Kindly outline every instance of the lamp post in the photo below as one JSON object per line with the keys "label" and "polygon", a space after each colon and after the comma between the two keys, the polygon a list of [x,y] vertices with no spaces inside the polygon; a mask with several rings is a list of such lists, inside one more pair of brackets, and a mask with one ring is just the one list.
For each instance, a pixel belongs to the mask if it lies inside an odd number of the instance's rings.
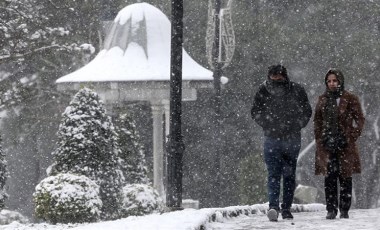
{"label": "lamp post", "polygon": [[[214,37],[212,53],[212,63],[214,67],[213,75],[214,81],[214,108],[215,112],[214,127],[215,132],[213,134],[215,142],[214,143],[215,165],[214,165],[216,173],[214,184],[214,187],[218,194],[222,189],[221,187],[222,183],[221,160],[221,145],[222,141],[221,126],[221,84],[220,79],[221,81],[222,72],[221,63],[219,59],[220,55],[220,16],[219,18],[221,6],[220,0],[215,0],[214,5],[215,9],[214,24]],[[213,201],[216,206],[220,206],[221,202],[217,199]]]}
{"label": "lamp post", "polygon": [[[209,64],[213,70],[214,86],[214,93],[213,98],[215,115],[214,113],[214,127],[212,152],[215,157],[215,163],[214,167],[215,171],[214,189],[220,193],[223,191],[223,186],[224,180],[221,165],[222,155],[223,147],[222,149],[224,135],[222,130],[221,101],[221,79],[223,72],[223,68],[229,65],[233,55],[235,45],[235,41],[231,15],[231,8],[233,0],[229,0],[226,6],[222,8],[222,0],[209,0],[209,18],[206,39],[206,47]],[[218,206],[223,205],[218,198],[213,202]]]}
{"label": "lamp post", "polygon": [[214,93],[215,107],[216,125],[219,125],[221,121],[220,119],[221,113],[220,115],[221,97],[221,82],[220,82],[222,74],[222,64],[220,60],[220,51],[221,53],[220,46],[220,31],[220,16],[221,4],[220,0],[215,0],[215,17],[214,15],[215,31],[214,40],[213,44],[214,48],[212,50],[212,60],[214,68],[213,76],[214,80]]}
{"label": "lamp post", "polygon": [[216,117],[220,119],[221,91],[221,77],[223,73],[223,68],[227,67],[230,63],[232,59],[235,47],[235,38],[231,14],[231,11],[233,0],[228,0],[227,4],[222,8],[222,0],[209,0],[209,6],[208,13],[209,17],[208,21],[206,37],[206,52],[208,60],[210,66],[213,70],[214,86],[215,109]]}
{"label": "lamp post", "polygon": [[171,41],[170,86],[170,123],[168,144],[167,167],[167,194],[166,199],[167,207],[172,210],[181,209],[182,199],[182,162],[184,147],[181,131],[181,111],[182,89],[182,54],[183,32],[183,0],[172,0],[171,5],[172,9],[171,16]]}
{"label": "lamp post", "polygon": [[232,59],[235,47],[235,38],[232,20],[231,12],[233,0],[228,0],[228,3],[222,8],[221,0],[209,0],[209,19],[206,40],[206,44],[208,60],[211,67],[214,71],[213,73],[214,83],[215,111],[217,120],[220,124],[221,88],[221,78],[223,74],[223,68],[226,68],[230,63]]}

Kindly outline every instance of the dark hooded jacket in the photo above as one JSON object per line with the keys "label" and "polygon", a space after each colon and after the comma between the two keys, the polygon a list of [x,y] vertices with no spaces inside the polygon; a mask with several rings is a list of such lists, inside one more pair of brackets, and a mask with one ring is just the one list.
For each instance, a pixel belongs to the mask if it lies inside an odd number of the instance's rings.
{"label": "dark hooded jacket", "polygon": [[290,81],[286,74],[282,75],[287,79],[283,82],[276,82],[270,79],[269,74],[268,75],[268,79],[260,85],[257,93],[256,93],[251,111],[251,116],[263,129],[265,136],[274,138],[285,139],[293,139],[301,137],[301,129],[306,126],[312,114],[312,110],[306,93],[304,89],[301,85]]}

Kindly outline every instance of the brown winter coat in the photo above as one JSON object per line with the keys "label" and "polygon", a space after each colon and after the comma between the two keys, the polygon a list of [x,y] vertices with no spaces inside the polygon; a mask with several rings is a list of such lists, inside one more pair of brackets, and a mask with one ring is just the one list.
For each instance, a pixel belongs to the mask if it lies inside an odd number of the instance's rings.
{"label": "brown winter coat", "polygon": [[[338,117],[339,121],[339,129],[342,130],[345,137],[348,143],[347,147],[337,154],[341,165],[339,174],[345,178],[351,176],[355,173],[361,173],[361,167],[359,153],[357,146],[355,142],[361,134],[364,124],[365,119],[363,115],[360,103],[358,97],[344,90],[339,103],[339,113]],[[314,123],[314,131],[316,142],[315,169],[315,174],[327,176],[327,167],[329,156],[329,152],[323,147],[322,141],[323,123],[326,121],[324,109],[327,101],[326,93],[319,97],[315,110]]]}

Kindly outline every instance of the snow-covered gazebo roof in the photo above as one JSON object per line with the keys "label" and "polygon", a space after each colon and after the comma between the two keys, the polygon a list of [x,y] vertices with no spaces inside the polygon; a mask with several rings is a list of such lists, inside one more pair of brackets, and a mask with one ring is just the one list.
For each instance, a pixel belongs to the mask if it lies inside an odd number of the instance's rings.
{"label": "snow-covered gazebo roof", "polygon": [[[170,44],[171,24],[165,14],[155,7],[147,3],[137,3],[128,6],[121,10],[116,17],[106,38],[104,43],[104,47],[90,63],[74,72],[60,78],[56,81],[60,90],[77,90],[82,85],[89,83],[93,87],[96,85],[101,86],[102,89],[120,87],[124,89],[136,89],[142,87],[146,89],[151,87],[166,88],[162,85],[167,85],[170,78]],[[183,50],[183,63],[182,78],[184,82],[184,89],[189,83],[196,88],[201,87],[211,87],[211,83],[213,79],[211,71],[203,67],[191,58],[185,50]]]}

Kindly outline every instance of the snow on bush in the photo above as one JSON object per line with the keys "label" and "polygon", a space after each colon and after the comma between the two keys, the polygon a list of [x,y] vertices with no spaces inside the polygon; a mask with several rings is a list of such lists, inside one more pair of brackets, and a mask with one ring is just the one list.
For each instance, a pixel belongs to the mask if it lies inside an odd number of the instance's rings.
{"label": "snow on bush", "polygon": [[119,218],[119,213],[122,200],[122,187],[124,184],[124,178],[121,165],[122,161],[119,156],[120,150],[117,141],[117,134],[111,119],[107,114],[103,103],[97,93],[87,88],[83,88],[76,94],[62,115],[62,120],[59,127],[58,134],[58,148],[52,153],[54,158],[53,164],[50,168],[50,176],[60,173],[69,173],[86,176],[92,180],[100,186],[100,197],[103,203],[102,209],[101,218],[105,220],[115,219]]}
{"label": "snow on bush", "polygon": [[141,141],[140,136],[137,130],[135,122],[132,117],[129,113],[124,113],[119,116],[115,121],[115,131],[119,134],[118,142],[121,152],[119,156],[123,162],[122,167],[123,172],[126,180],[126,184],[149,184],[147,163],[146,163],[144,149],[140,142]]}
{"label": "snow on bush", "polygon": [[47,177],[36,186],[36,190],[33,195],[36,206],[35,212],[37,217],[53,223],[74,223],[93,222],[98,220],[100,216],[100,210],[102,206],[102,202],[99,196],[99,186],[94,182],[85,176],[79,176],[71,174],[57,174],[59,175]]}
{"label": "snow on bush", "polygon": [[29,220],[21,214],[18,212],[7,210],[4,209],[0,211],[0,225],[7,225],[15,221],[16,221],[22,224],[26,224],[29,223]]}
{"label": "snow on bush", "polygon": [[7,163],[5,159],[5,155],[1,144],[2,140],[1,136],[0,139],[0,209],[3,209],[5,205],[5,201],[8,197],[8,195],[5,190],[5,186],[7,178],[8,178],[9,174],[7,170]]}
{"label": "snow on bush", "polygon": [[132,216],[132,215],[137,216],[143,215],[150,214],[156,211],[160,212],[163,206],[163,202],[158,193],[154,188],[148,185],[144,184],[130,184],[123,187],[123,197],[124,195],[123,205],[121,213],[123,217]]}

